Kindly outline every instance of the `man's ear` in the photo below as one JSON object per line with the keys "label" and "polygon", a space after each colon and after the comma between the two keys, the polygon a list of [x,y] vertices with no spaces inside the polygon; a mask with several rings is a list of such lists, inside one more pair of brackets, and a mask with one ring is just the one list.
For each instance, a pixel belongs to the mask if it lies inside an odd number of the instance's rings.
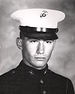
{"label": "man's ear", "polygon": [[19,49],[22,50],[22,39],[19,37],[17,37],[16,40],[16,44]]}

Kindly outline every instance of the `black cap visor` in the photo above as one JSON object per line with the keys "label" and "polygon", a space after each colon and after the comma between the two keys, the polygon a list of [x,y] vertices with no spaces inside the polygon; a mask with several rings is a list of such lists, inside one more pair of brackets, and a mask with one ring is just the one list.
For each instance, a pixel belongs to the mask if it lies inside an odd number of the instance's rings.
{"label": "black cap visor", "polygon": [[58,37],[56,34],[52,34],[40,32],[28,34],[26,34],[22,32],[20,32],[24,34],[21,34],[21,38],[26,37],[36,39],[51,40],[55,40],[59,38]]}
{"label": "black cap visor", "polygon": [[34,27],[29,27],[25,26],[27,27],[20,26],[20,37],[22,38],[26,37],[30,38],[39,39],[50,40],[54,40],[58,39],[58,36],[56,34],[58,30],[58,28],[54,29],[48,29],[47,27],[46,32],[40,31],[40,32],[35,30],[37,29]]}

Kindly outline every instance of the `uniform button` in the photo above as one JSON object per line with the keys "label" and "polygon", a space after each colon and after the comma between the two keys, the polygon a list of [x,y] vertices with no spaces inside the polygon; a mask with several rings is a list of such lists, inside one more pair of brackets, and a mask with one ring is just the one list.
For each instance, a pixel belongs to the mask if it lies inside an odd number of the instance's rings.
{"label": "uniform button", "polygon": [[40,82],[42,84],[45,82],[41,79]]}
{"label": "uniform button", "polygon": [[28,72],[31,73],[29,74],[34,75],[33,71],[32,70]]}
{"label": "uniform button", "polygon": [[15,72],[13,69],[12,73],[14,74]]}
{"label": "uniform button", "polygon": [[47,72],[46,70],[44,73],[44,76]]}
{"label": "uniform button", "polygon": [[46,94],[46,91],[44,89],[43,94]]}

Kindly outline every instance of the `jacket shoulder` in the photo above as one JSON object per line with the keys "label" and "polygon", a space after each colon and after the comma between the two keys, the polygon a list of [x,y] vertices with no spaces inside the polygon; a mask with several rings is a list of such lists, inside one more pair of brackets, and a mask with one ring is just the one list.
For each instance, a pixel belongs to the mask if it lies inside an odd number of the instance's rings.
{"label": "jacket shoulder", "polygon": [[16,75],[17,71],[17,67],[13,69],[12,69],[9,71],[5,73],[0,76],[0,83],[3,82],[11,80],[9,79],[14,79],[12,78]]}
{"label": "jacket shoulder", "polygon": [[50,78],[52,76],[54,78],[60,80],[60,79],[63,80],[71,80],[69,78],[60,74],[50,70],[48,70],[48,74],[50,74]]}
{"label": "jacket shoulder", "polygon": [[67,77],[60,74],[54,72],[50,70],[48,70],[48,76],[50,80],[51,78],[53,82],[56,83],[64,85],[68,84],[68,83],[72,85],[72,83],[71,79]]}

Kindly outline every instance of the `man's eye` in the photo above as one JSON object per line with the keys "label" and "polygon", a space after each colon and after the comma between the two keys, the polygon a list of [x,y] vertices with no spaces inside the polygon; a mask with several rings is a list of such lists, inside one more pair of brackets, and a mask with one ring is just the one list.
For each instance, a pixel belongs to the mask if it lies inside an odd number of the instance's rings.
{"label": "man's eye", "polygon": [[52,43],[54,41],[50,40],[47,40],[46,43]]}
{"label": "man's eye", "polygon": [[37,42],[32,40],[31,40],[30,42]]}
{"label": "man's eye", "polygon": [[31,42],[36,42],[38,40],[28,40]]}

